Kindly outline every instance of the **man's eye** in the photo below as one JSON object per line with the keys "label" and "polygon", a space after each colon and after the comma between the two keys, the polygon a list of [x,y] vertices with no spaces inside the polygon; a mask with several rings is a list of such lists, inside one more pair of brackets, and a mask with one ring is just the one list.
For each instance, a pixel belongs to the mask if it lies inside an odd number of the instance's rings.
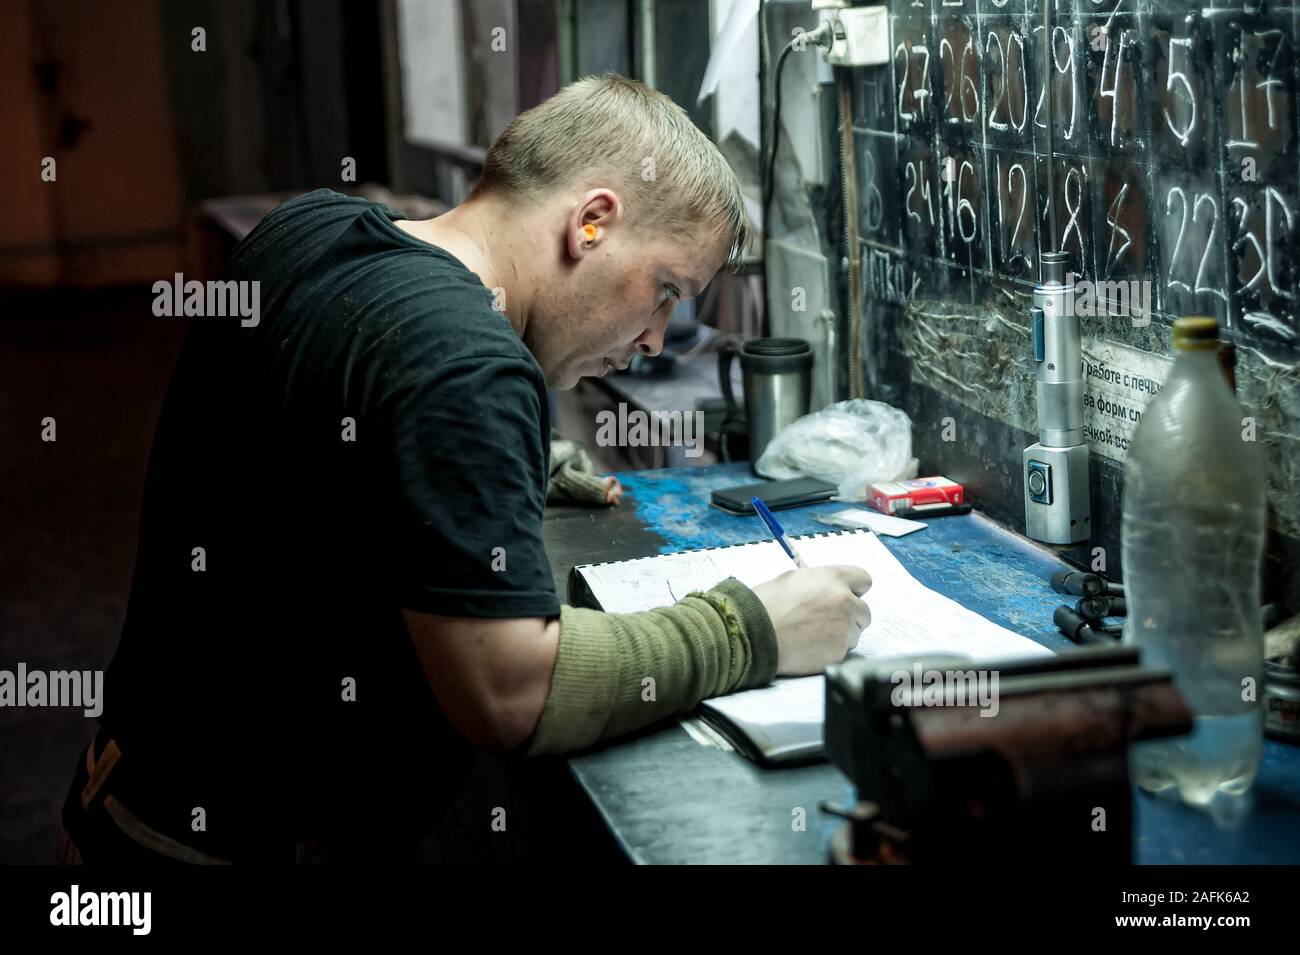
{"label": "man's eye", "polygon": [[667,293],[666,298],[670,296],[675,299],[680,300],[681,296],[680,291],[674,287],[666,284],[664,287]]}

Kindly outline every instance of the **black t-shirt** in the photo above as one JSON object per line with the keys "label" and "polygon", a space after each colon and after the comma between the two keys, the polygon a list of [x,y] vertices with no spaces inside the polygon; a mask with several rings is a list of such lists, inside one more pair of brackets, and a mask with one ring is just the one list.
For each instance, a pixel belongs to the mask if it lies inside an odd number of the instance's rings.
{"label": "black t-shirt", "polygon": [[[560,611],[540,534],[547,470],[546,392],[542,372],[478,278],[454,257],[397,229],[386,207],[320,190],[286,203],[267,216],[235,251],[221,279],[259,283],[259,324],[244,328],[238,317],[194,317],[159,419],[146,481],[136,568],[120,646],[107,676],[104,721],[138,774],[149,766],[158,812],[178,811],[189,843],[228,850],[233,833],[352,834],[375,840],[431,830],[464,781],[475,752],[448,724],[430,690],[401,617],[401,608],[466,617],[553,617]],[[207,832],[190,833],[191,811],[205,809]],[[169,820],[146,820],[168,832]]]}

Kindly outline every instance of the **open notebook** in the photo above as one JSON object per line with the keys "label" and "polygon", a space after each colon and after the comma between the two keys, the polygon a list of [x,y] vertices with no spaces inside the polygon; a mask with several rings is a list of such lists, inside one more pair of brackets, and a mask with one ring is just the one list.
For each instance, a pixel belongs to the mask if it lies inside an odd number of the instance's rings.
{"label": "open notebook", "polygon": [[[964,655],[976,663],[1051,654],[1049,650],[980,616],[918,582],[873,533],[860,530],[792,538],[808,565],[851,564],[866,569],[874,582],[866,598],[873,617],[853,653],[877,659],[931,655]],[[636,612],[671,604],[694,591],[703,591],[731,576],[752,587],[792,569],[793,564],[774,540],[767,541],[575,567],[570,578],[571,602],[617,613]],[[824,716],[824,678],[816,676],[778,680],[771,686],[707,700],[701,707],[705,718],[748,755],[761,761],[777,763],[808,759],[821,753]]]}

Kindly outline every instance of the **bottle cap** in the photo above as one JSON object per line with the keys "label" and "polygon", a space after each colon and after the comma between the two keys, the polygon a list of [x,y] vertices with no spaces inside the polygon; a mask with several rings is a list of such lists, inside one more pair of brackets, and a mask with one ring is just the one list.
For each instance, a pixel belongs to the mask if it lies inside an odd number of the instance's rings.
{"label": "bottle cap", "polygon": [[1209,316],[1190,316],[1176,319],[1173,325],[1172,347],[1180,351],[1205,350],[1215,350],[1219,345],[1217,320]]}

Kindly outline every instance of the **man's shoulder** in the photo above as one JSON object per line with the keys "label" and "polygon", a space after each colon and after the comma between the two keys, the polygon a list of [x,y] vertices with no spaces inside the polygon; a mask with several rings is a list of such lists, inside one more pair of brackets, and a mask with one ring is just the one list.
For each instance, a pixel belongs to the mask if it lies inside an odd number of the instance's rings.
{"label": "man's shoulder", "polygon": [[389,217],[394,215],[388,208],[360,197],[350,196],[322,188],[289,199],[277,206],[264,216],[236,250],[236,263],[248,257],[291,260],[300,264],[311,259],[333,245],[372,210],[380,211]]}
{"label": "man's shoulder", "polygon": [[290,198],[273,209],[263,221],[269,224],[281,223],[315,217],[333,218],[337,217],[350,218],[361,213],[374,204],[363,198],[346,195],[327,188],[321,188]]}
{"label": "man's shoulder", "polygon": [[[354,325],[352,350],[366,367],[383,370],[379,380],[392,388],[442,402],[449,390],[473,393],[479,409],[522,400],[545,408],[545,377],[540,365],[477,277],[453,260],[418,253],[412,256],[394,256],[388,260],[382,282],[368,276],[346,293],[367,301],[361,320]],[[340,328],[347,328],[346,308],[339,308]]]}
{"label": "man's shoulder", "polygon": [[435,251],[389,258],[383,278],[371,291],[365,333],[384,352],[421,355],[424,360],[434,358],[438,366],[478,362],[506,365],[540,380],[542,370],[497,303],[492,292],[484,287],[479,278],[460,263]]}
{"label": "man's shoulder", "polygon": [[266,293],[268,283],[286,288],[294,284],[303,270],[318,259],[370,205],[366,200],[347,196],[325,189],[319,189],[285,201],[265,215],[237,246],[222,270],[222,277],[236,279],[259,279]]}
{"label": "man's shoulder", "polygon": [[459,389],[470,388],[477,391],[479,400],[490,403],[508,395],[521,396],[520,388],[542,394],[546,387],[543,373],[535,358],[499,315],[488,310],[473,334],[466,334],[462,315],[460,324],[441,321],[437,315],[424,314],[410,328],[411,345],[392,356],[396,365],[403,366],[407,377],[440,387],[450,385]]}
{"label": "man's shoulder", "polygon": [[502,374],[510,372],[544,390],[544,377],[536,361],[501,310],[495,295],[458,259],[440,248],[406,235],[393,224],[393,214],[382,205],[322,188],[287,201],[268,215],[239,250],[228,272],[235,277],[271,277],[284,315],[267,310],[267,335],[306,349],[325,349],[325,357],[309,364],[319,368],[335,367],[340,351],[352,356],[337,367],[358,372],[364,367],[380,372],[380,381],[430,384],[457,372],[455,366],[480,362]]}

